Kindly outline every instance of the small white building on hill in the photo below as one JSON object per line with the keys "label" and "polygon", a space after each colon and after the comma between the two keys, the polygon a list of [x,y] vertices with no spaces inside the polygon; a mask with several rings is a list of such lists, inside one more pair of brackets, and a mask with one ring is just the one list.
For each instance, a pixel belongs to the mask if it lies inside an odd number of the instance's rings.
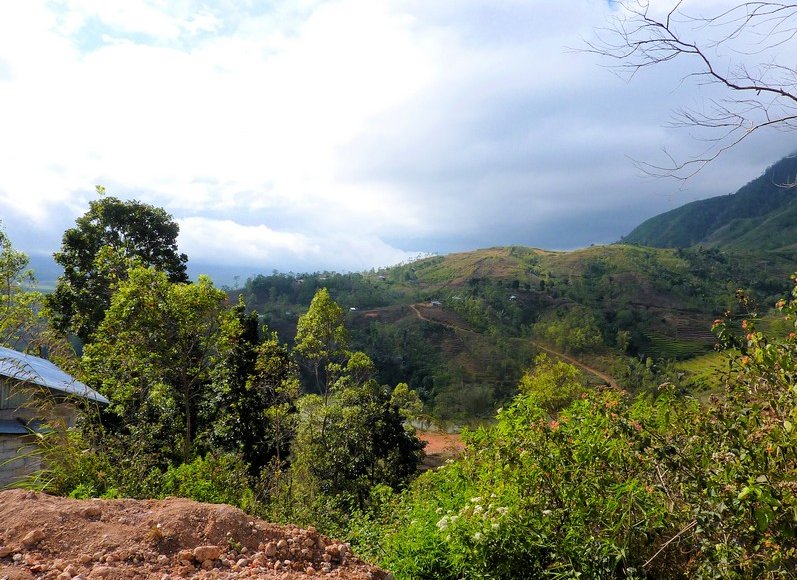
{"label": "small white building on hill", "polygon": [[[32,449],[32,433],[47,422],[58,421],[72,427],[77,416],[77,410],[74,404],[75,399],[85,399],[102,405],[110,403],[105,397],[78,381],[51,362],[40,358],[0,346],[0,488],[18,481],[40,468],[41,464],[39,456],[25,452]],[[47,401],[46,407],[39,404],[41,400]]]}

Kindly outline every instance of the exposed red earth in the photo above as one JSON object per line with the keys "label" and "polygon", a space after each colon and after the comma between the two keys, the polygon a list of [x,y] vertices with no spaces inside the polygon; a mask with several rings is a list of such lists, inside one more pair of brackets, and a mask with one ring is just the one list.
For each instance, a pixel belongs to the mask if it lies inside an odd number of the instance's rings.
{"label": "exposed red earth", "polygon": [[179,498],[160,500],[77,500],[21,490],[0,491],[0,579],[18,580],[38,578],[55,580],[114,579],[142,578],[164,580],[183,577],[201,579],[254,578],[278,578],[295,579],[316,576],[362,580],[392,579],[392,575],[358,559],[347,545],[324,536],[314,530],[272,524],[250,516],[238,509],[225,505],[205,504]]}

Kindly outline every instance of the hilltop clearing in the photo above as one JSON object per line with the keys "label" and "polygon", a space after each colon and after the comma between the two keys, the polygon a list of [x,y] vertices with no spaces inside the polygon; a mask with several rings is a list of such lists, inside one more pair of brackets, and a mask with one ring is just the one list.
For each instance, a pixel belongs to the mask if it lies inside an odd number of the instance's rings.
{"label": "hilltop clearing", "polygon": [[165,578],[180,577],[203,578],[303,578],[316,575],[352,579],[384,579],[392,576],[360,560],[351,553],[348,546],[321,535],[311,528],[306,530],[290,526],[278,526],[249,516],[239,509],[224,505],[207,504],[176,498],[161,500],[77,500],[18,490],[0,492],[0,577],[10,580],[40,578],[64,580],[90,578]]}

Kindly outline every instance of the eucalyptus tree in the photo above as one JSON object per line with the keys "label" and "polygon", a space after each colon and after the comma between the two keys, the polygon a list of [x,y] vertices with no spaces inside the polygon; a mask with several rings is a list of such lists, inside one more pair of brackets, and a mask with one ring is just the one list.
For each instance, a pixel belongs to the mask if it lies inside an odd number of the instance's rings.
{"label": "eucalyptus tree", "polygon": [[346,357],[346,352],[349,342],[349,335],[344,325],[344,318],[342,309],[330,296],[326,288],[321,288],[315,294],[306,313],[299,318],[295,340],[295,351],[303,364],[313,375],[316,389],[321,393],[327,395],[330,385],[329,364],[340,364]]}

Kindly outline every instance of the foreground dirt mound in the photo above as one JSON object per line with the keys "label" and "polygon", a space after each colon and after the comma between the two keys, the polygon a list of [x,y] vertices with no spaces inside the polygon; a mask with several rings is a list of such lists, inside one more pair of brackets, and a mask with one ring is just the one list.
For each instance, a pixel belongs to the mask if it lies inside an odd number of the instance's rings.
{"label": "foreground dirt mound", "polygon": [[381,580],[392,576],[356,558],[346,544],[336,542],[309,529],[273,525],[247,515],[239,509],[224,505],[205,504],[178,498],[158,500],[76,500],[20,490],[0,491],[0,580],[39,578],[63,580],[134,578],[155,578],[162,580],[180,577],[207,578],[304,578],[311,576]]}

